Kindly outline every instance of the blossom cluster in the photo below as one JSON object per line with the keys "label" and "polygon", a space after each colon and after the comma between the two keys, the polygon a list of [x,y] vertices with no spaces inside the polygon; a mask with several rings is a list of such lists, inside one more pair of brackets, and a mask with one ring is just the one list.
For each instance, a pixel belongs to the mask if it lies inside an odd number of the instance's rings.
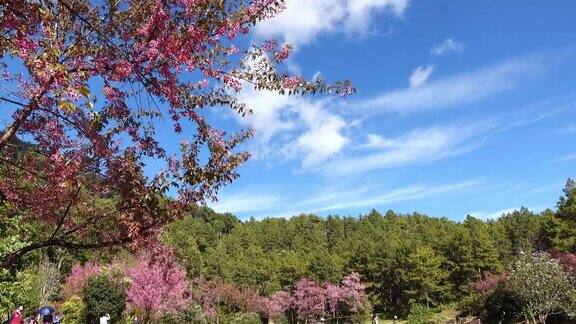
{"label": "blossom cluster", "polygon": [[218,306],[223,305],[229,308],[237,309],[242,311],[256,313],[265,318],[276,319],[292,309],[301,320],[315,320],[326,315],[335,318],[340,315],[347,315],[358,312],[365,308],[367,300],[365,289],[357,273],[352,273],[344,278],[340,286],[332,283],[319,283],[304,277],[295,284],[292,292],[280,291],[268,296],[262,296],[252,289],[240,288],[218,279],[208,281],[201,277],[193,281],[198,288],[197,298],[200,302],[205,315],[210,318],[216,318],[218,314]]}

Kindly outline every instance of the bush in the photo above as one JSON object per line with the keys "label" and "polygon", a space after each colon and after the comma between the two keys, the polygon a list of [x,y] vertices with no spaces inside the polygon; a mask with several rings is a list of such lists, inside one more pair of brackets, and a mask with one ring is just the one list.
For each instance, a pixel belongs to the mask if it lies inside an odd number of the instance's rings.
{"label": "bush", "polygon": [[235,313],[231,315],[230,315],[228,319],[227,318],[226,323],[237,324],[260,324],[261,322],[260,316],[254,313]]}
{"label": "bush", "polygon": [[167,324],[190,323],[200,324],[204,324],[208,322],[205,317],[200,306],[196,304],[191,304],[188,308],[176,314],[166,314],[161,318],[161,322]]}
{"label": "bush", "polygon": [[0,313],[3,319],[6,314],[10,314],[17,306],[23,305],[25,314],[33,314],[40,304],[40,295],[38,287],[38,276],[35,268],[31,268],[17,273],[14,278],[6,269],[0,269]]}
{"label": "bush", "polygon": [[522,305],[518,298],[508,287],[501,285],[494,290],[484,298],[483,313],[484,311],[483,317],[488,320],[511,322],[519,320],[522,313]]}
{"label": "bush", "polygon": [[121,319],[122,312],[124,311],[126,302],[126,287],[119,278],[112,277],[108,275],[98,275],[87,280],[87,281],[84,287],[84,298],[86,322],[93,323],[99,319],[103,314],[109,314],[114,322]]}
{"label": "bush", "polygon": [[85,313],[85,305],[81,298],[77,296],[72,296],[69,300],[62,304],[61,308],[63,316],[65,319],[66,323],[75,324],[80,324],[84,323],[85,316],[84,311]]}
{"label": "bush", "polygon": [[435,310],[426,306],[419,304],[413,304],[407,319],[408,323],[415,324],[419,324],[432,323],[435,315]]}

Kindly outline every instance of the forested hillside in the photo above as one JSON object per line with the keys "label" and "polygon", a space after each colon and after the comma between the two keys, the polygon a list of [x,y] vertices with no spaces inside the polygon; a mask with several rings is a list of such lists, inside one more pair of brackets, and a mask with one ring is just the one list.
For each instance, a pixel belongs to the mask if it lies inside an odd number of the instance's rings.
{"label": "forested hillside", "polygon": [[[242,222],[230,214],[218,214],[207,208],[197,208],[186,218],[169,225],[165,235],[166,241],[175,248],[191,278],[201,275],[211,278],[218,277],[241,286],[256,287],[264,294],[288,288],[304,276],[315,280],[337,282],[350,272],[358,272],[366,284],[374,312],[405,316],[410,312],[411,306],[417,304],[429,307],[452,303],[481,302],[470,298],[474,295],[474,284],[490,275],[506,272],[520,256],[540,251],[562,251],[575,252],[575,240],[576,200],[573,181],[568,181],[565,191],[566,195],[560,198],[557,209],[534,213],[524,208],[487,222],[468,215],[462,222],[415,213],[406,215],[389,211],[382,213],[374,210],[368,214],[355,217],[303,215],[287,218],[252,219]],[[482,313],[484,305],[469,305],[472,313]]]}
{"label": "forested hillside", "polygon": [[[375,317],[407,319],[411,323],[445,322],[449,319],[480,318],[488,322],[533,320],[557,322],[570,321],[576,314],[576,185],[570,179],[555,208],[536,213],[524,208],[486,221],[468,215],[461,221],[418,214],[371,211],[368,215],[340,216],[301,215],[288,218],[275,218],[240,220],[232,214],[220,214],[206,207],[195,207],[182,219],[170,223],[161,234],[164,244],[145,251],[135,252],[128,247],[75,252],[54,247],[28,254],[15,268],[1,273],[0,291],[2,312],[23,304],[29,313],[41,305],[57,305],[72,323],[82,323],[108,312],[116,321],[138,315],[147,323],[211,322],[254,323],[271,321],[295,323],[323,319],[330,321],[366,322]],[[2,228],[1,248],[10,248],[26,237],[10,235],[10,228]],[[15,223],[13,228],[27,228],[21,223]]]}

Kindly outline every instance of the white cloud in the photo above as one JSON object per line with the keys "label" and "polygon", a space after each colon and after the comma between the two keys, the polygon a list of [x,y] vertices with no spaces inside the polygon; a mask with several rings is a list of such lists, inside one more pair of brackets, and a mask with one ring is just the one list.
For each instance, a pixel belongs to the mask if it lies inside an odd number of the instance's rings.
{"label": "white cloud", "polygon": [[[369,170],[402,167],[413,164],[430,162],[468,152],[480,146],[481,135],[506,131],[513,128],[537,122],[573,105],[573,97],[568,97],[539,104],[534,107],[521,109],[521,113],[503,115],[499,118],[472,125],[452,125],[416,129],[394,137],[373,133],[363,133],[363,128],[356,126],[360,118],[365,120],[375,114],[383,112],[397,112],[408,113],[422,110],[458,106],[477,101],[514,88],[521,82],[543,70],[544,56],[528,56],[477,70],[423,83],[426,78],[421,76],[418,81],[413,80],[413,85],[420,83],[418,86],[387,92],[369,99],[348,103],[350,109],[333,109],[342,107],[337,98],[329,100],[303,96],[285,96],[274,92],[253,90],[249,85],[241,91],[238,99],[253,110],[253,114],[243,118],[237,116],[239,124],[256,129],[258,136],[251,143],[251,149],[256,158],[272,159],[287,158],[301,161],[302,167],[307,170],[347,174]],[[432,66],[417,68],[426,74],[432,73]],[[533,116],[533,112],[539,112],[538,116]],[[350,148],[343,153],[346,146]]]}
{"label": "white cloud", "polygon": [[328,113],[319,102],[313,105],[303,105],[299,107],[299,112],[300,118],[307,124],[307,131],[297,138],[296,143],[297,149],[305,153],[305,157],[303,163],[304,168],[317,165],[340,151],[346,145],[349,140],[346,136],[342,134],[348,124],[339,116]]}
{"label": "white cloud", "polygon": [[516,208],[509,208],[500,210],[493,212],[488,213],[482,212],[472,212],[468,214],[476,218],[484,220],[494,220],[499,218],[503,215],[508,214],[520,209],[519,207],[514,207]]}
{"label": "white cloud", "polygon": [[218,201],[209,206],[217,212],[229,212],[236,213],[257,211],[261,210],[274,208],[280,201],[279,196],[264,194],[259,194],[252,192],[241,193],[220,197]]}
{"label": "white cloud", "polygon": [[478,146],[478,136],[485,133],[494,128],[491,123],[479,124],[469,125],[458,125],[420,129],[415,130],[395,138],[385,138],[379,135],[370,134],[365,145],[359,147],[369,149],[369,153],[363,152],[332,161],[322,166],[320,170],[330,174],[344,174],[357,173],[377,169],[385,169],[421,163],[426,163],[467,152]]}
{"label": "white cloud", "polygon": [[322,100],[313,101],[309,98],[281,95],[275,92],[254,90],[253,88],[247,87],[240,92],[239,100],[252,109],[252,114],[246,117],[236,117],[240,123],[256,130],[257,138],[253,152],[257,155],[269,157],[273,154],[280,154],[286,157],[300,159],[304,168],[314,166],[337,154],[349,141],[348,137],[344,134],[349,125],[342,117],[327,109],[330,101]]}
{"label": "white cloud", "polygon": [[373,13],[377,10],[387,10],[397,17],[401,17],[406,10],[409,4],[409,0],[347,0],[348,11],[347,26],[350,30],[357,31],[366,31],[370,22],[373,18]]}
{"label": "white cloud", "polygon": [[463,43],[456,41],[452,38],[448,38],[438,44],[435,44],[431,49],[431,54],[436,56],[447,55],[453,53],[457,54],[461,54],[465,49],[465,45]]}
{"label": "white cloud", "polygon": [[294,44],[295,46],[311,42],[319,33],[347,32],[365,32],[368,28],[376,11],[387,11],[397,17],[402,16],[408,6],[409,0],[286,0],[287,9],[274,18],[259,23],[254,30],[258,38],[272,38],[281,37],[284,41]]}
{"label": "white cloud", "polygon": [[434,69],[434,65],[430,65],[426,66],[421,66],[415,69],[411,74],[409,80],[410,87],[417,87],[425,83],[428,79],[432,73]]}
{"label": "white cloud", "polygon": [[465,190],[477,186],[481,182],[477,180],[471,180],[467,181],[434,185],[422,184],[418,184],[406,186],[385,190],[376,186],[367,185],[356,188],[348,186],[347,189],[340,190],[332,188],[325,188],[316,191],[317,193],[306,199],[299,199],[302,197],[290,197],[285,200],[293,202],[283,205],[290,205],[294,208],[283,210],[262,208],[259,218],[268,217],[288,217],[303,213],[310,213],[333,212],[354,208],[374,208],[388,204],[412,200],[422,199]]}
{"label": "white cloud", "polygon": [[507,62],[486,68],[449,77],[415,87],[391,91],[359,103],[360,108],[376,113],[386,112],[409,113],[422,110],[438,108],[445,108],[474,102],[515,88],[519,82],[541,72],[543,68],[541,61],[531,58],[521,58],[516,60]]}
{"label": "white cloud", "polygon": [[380,135],[376,134],[368,134],[367,137],[367,143],[361,146],[362,147],[381,147],[379,148],[386,147],[390,147],[394,145],[395,144],[394,140],[385,138]]}
{"label": "white cloud", "polygon": [[564,156],[553,161],[556,162],[564,162],[576,160],[576,154],[574,154],[570,155]]}
{"label": "white cloud", "polygon": [[238,116],[238,120],[242,125],[249,126],[257,131],[259,140],[267,144],[273,136],[280,132],[289,130],[294,127],[294,122],[289,118],[290,109],[298,105],[298,101],[296,97],[291,97],[274,92],[268,91],[259,91],[250,86],[245,86],[238,96],[239,101],[246,104],[252,111],[250,115],[243,117]]}
{"label": "white cloud", "polygon": [[399,188],[388,191],[370,195],[365,192],[342,192],[338,195],[333,195],[330,199],[326,199],[323,204],[309,208],[310,212],[316,212],[333,211],[352,208],[371,207],[371,208],[391,203],[424,198],[461,190],[472,187],[480,182],[476,180],[463,182],[438,185],[433,186],[427,185],[416,185]]}
{"label": "white cloud", "polygon": [[[521,207],[516,207],[512,208],[508,208],[489,213],[481,212],[473,212],[468,214],[479,219],[486,220],[495,220],[503,216],[504,215],[512,213],[521,209]],[[543,211],[547,208],[541,207],[530,207],[532,208],[528,208],[528,210],[533,211],[531,212],[538,213]]]}

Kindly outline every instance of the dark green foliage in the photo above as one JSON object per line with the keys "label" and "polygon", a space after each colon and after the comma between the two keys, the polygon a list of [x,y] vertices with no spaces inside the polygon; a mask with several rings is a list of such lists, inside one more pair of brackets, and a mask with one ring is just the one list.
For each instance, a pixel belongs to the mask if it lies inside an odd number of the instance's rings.
{"label": "dark green foliage", "polygon": [[432,320],[436,312],[430,307],[419,304],[415,304],[411,306],[411,310],[407,318],[407,322],[410,324],[423,324],[432,323]]}
{"label": "dark green foliage", "polygon": [[366,215],[355,217],[300,215],[288,219],[280,218],[240,221],[230,214],[219,214],[207,208],[193,208],[190,216],[171,224],[165,234],[166,241],[176,249],[192,278],[201,275],[210,278],[219,277],[238,285],[255,287],[265,294],[282,289],[289,290],[298,279],[307,277],[320,281],[339,282],[346,273],[356,271],[362,275],[374,312],[403,317],[415,312],[414,305],[431,308],[452,303],[459,303],[465,313],[500,320],[516,320],[522,317],[517,296],[504,286],[479,297],[470,289],[474,283],[485,279],[487,273],[497,274],[510,269],[520,255],[557,248],[564,251],[573,251],[576,246],[576,185],[570,179],[556,211],[548,210],[538,214],[525,208],[503,215],[497,219],[485,221],[469,216],[460,222],[418,214],[398,214],[392,211],[382,214],[375,210]]}
{"label": "dark green foliage", "polygon": [[[201,274],[209,278],[219,277],[242,286],[257,287],[262,293],[269,293],[281,289],[289,289],[300,278],[309,277],[315,280],[339,282],[346,273],[358,271],[366,283],[371,302],[376,311],[390,315],[407,315],[412,301],[430,306],[456,301],[470,293],[470,285],[482,276],[485,271],[499,271],[502,267],[498,242],[494,237],[496,223],[487,223],[470,217],[463,223],[416,214],[402,215],[390,211],[383,215],[374,210],[366,216],[352,217],[331,216],[323,218],[313,215],[301,215],[288,219],[249,220],[245,222],[230,221],[228,214],[220,215],[208,209],[196,209],[200,216],[193,215],[170,225],[165,238],[177,251],[184,260],[191,277]],[[230,226],[223,226],[225,218]]]}
{"label": "dark green foliage", "polygon": [[107,274],[104,274],[88,279],[85,285],[83,293],[84,298],[86,321],[89,323],[95,323],[103,314],[109,314],[114,322],[118,321],[121,317],[121,315],[125,308],[126,300],[126,296],[125,285],[118,279]]}
{"label": "dark green foliage", "polygon": [[504,285],[499,285],[496,289],[489,294],[479,297],[478,303],[474,305],[474,311],[478,313],[485,319],[495,321],[502,320],[507,323],[517,321],[522,317],[522,306],[520,301],[513,291]]}
{"label": "dark green foliage", "polygon": [[576,181],[568,178],[564,191],[564,195],[559,200],[557,205],[558,209],[556,213],[552,214],[546,226],[546,230],[547,234],[550,238],[550,243],[555,249],[572,253],[576,252]]}

